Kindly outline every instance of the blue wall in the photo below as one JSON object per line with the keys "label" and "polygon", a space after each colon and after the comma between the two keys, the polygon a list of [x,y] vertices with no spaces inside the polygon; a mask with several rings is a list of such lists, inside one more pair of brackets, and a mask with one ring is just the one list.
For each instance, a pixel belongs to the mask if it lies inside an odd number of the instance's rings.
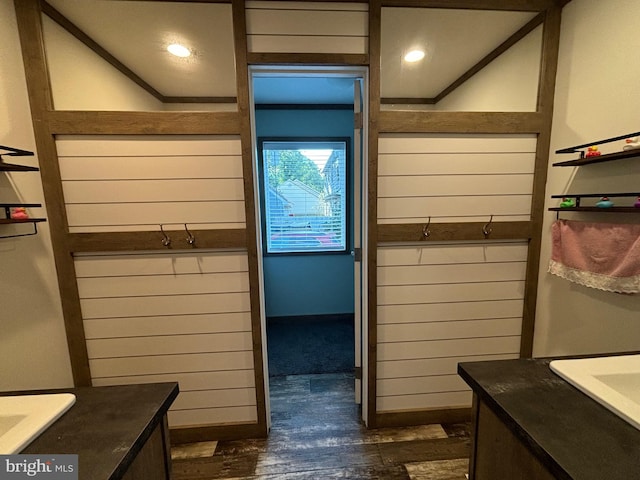
{"label": "blue wall", "polygon": [[[350,254],[352,244],[353,214],[353,198],[350,198],[350,216],[349,237],[351,244],[348,252],[344,254],[264,256],[264,274],[266,313],[267,317],[274,316],[314,315],[354,312],[354,295],[353,258]],[[256,110],[256,132],[258,137],[350,137],[353,151],[353,112],[349,110],[294,110]],[[353,156],[351,151],[349,165],[351,182],[353,182]]]}

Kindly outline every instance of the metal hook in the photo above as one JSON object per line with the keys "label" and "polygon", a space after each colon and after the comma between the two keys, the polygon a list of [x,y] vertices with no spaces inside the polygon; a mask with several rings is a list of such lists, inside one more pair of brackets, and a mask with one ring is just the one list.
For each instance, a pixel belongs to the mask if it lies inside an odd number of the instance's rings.
{"label": "metal hook", "polygon": [[493,215],[491,215],[490,218],[489,222],[482,227],[482,231],[485,236],[489,236],[492,232],[491,223],[492,223]]}
{"label": "metal hook", "polygon": [[188,236],[187,236],[186,240],[188,244],[193,246],[194,245],[196,240],[194,235],[191,234],[187,227],[187,225],[185,222],[184,226]]}
{"label": "metal hook", "polygon": [[167,235],[163,229],[163,225],[161,223],[160,226],[160,230],[164,237],[162,240],[162,245],[166,247],[169,247],[171,244],[171,238]]}
{"label": "metal hook", "polygon": [[429,217],[428,220],[428,222],[424,227],[422,231],[424,239],[429,237],[431,233],[429,229],[430,224],[431,220],[431,217]]}

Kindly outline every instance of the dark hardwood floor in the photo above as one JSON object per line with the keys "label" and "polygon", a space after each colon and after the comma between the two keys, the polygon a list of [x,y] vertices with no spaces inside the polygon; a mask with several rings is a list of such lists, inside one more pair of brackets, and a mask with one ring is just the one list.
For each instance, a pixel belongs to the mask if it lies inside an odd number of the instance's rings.
{"label": "dark hardwood floor", "polygon": [[174,448],[173,473],[176,480],[232,479],[237,480],[272,479],[293,480],[356,479],[405,480],[464,480],[467,471],[470,441],[468,424],[435,425],[367,430],[359,420],[359,407],[354,403],[353,376],[349,374],[320,374],[277,377],[270,378],[272,422],[269,438],[234,441],[207,442]]}

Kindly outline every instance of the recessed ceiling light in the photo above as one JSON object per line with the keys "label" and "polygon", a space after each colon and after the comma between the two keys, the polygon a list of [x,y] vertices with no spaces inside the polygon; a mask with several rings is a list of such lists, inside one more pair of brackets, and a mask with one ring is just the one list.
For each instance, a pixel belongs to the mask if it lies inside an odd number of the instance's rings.
{"label": "recessed ceiling light", "polygon": [[178,44],[172,44],[167,47],[168,51],[172,54],[179,57],[188,57],[191,55],[191,51],[186,47],[182,45]]}
{"label": "recessed ceiling light", "polygon": [[421,50],[413,50],[409,52],[404,56],[404,60],[407,62],[416,62],[423,59],[425,56],[425,52]]}

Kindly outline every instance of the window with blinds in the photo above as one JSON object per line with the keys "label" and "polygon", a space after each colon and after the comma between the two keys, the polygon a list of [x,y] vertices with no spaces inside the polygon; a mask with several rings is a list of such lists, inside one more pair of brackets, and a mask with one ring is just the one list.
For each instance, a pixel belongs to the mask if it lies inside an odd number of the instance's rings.
{"label": "window with blinds", "polygon": [[260,144],[264,243],[267,254],[341,252],[347,249],[347,197],[346,166],[348,147],[348,139],[330,140],[280,140],[276,141],[262,140]]}

